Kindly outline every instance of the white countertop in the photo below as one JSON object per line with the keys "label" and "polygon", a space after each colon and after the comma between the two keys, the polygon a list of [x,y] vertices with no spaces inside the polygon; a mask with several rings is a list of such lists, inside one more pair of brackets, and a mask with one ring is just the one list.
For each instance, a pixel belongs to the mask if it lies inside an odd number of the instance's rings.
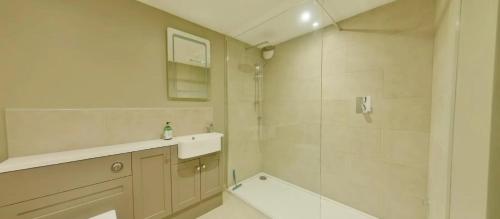
{"label": "white countertop", "polygon": [[126,153],[168,146],[178,145],[177,137],[171,140],[165,140],[161,139],[113,145],[97,147],[82,149],[58,152],[10,158],[0,163],[0,173],[8,172],[27,169],[52,165],[76,161],[101,157]]}

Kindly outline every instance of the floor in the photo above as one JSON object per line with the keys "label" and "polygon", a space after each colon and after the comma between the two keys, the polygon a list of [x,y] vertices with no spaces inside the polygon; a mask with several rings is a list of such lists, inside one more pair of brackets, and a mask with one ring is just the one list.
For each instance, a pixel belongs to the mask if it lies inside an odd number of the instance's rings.
{"label": "floor", "polygon": [[[260,173],[252,177],[241,182],[242,186],[231,192],[237,197],[260,211],[269,217],[275,219],[318,219],[322,218],[335,219],[377,219],[377,218],[355,209],[337,202],[328,198],[320,196],[319,194],[309,191],[300,187],[264,173]],[[266,180],[259,179],[261,176],[265,176]],[[225,218],[242,218],[240,217],[232,217],[228,216]]]}
{"label": "floor", "polygon": [[217,208],[198,218],[199,219],[270,219],[266,216],[259,211],[244,202],[240,199],[236,197],[232,194],[228,192],[223,192],[223,205]]}

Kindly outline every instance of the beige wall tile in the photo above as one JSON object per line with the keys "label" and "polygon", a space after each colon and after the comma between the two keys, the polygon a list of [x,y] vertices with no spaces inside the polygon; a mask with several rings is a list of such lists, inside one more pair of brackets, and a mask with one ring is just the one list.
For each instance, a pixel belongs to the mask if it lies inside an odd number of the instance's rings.
{"label": "beige wall tile", "polygon": [[275,58],[266,63],[264,78],[265,82],[264,91],[264,126],[265,134],[262,144],[263,156],[263,168],[265,172],[315,192],[320,192],[320,130],[321,108],[321,32],[315,32],[276,46]]}
{"label": "beige wall tile", "polygon": [[[264,63],[260,57],[260,53],[258,49],[254,49],[246,50],[245,48],[250,46],[236,40],[227,38],[227,54],[228,58],[227,65],[227,86],[228,103],[227,107],[228,111],[228,137],[229,141],[228,148],[228,175],[230,176],[235,169],[238,181],[248,178],[262,171],[263,162],[262,164],[263,155],[261,149],[259,131],[259,122],[256,102],[256,86],[255,81],[256,65]],[[232,177],[228,177],[228,184],[233,184]]]}
{"label": "beige wall tile", "polygon": [[[266,137],[263,143],[264,171],[313,191],[317,191],[318,180],[323,195],[384,219],[425,218],[425,202],[427,195],[427,174],[432,76],[433,24],[433,1],[401,0],[343,22],[344,31],[339,32],[332,27],[319,31],[323,36],[319,40],[317,32],[278,45],[275,58],[267,62],[264,116]],[[373,113],[366,115],[355,114],[355,97],[368,95],[373,97]],[[321,128],[315,126],[316,120],[321,124]],[[321,138],[321,142],[315,143],[315,138]],[[321,137],[312,133],[321,132]],[[296,165],[302,162],[302,168]],[[316,46],[321,41],[322,47]],[[316,179],[307,181],[303,178]]]}
{"label": "beige wall tile", "polygon": [[333,155],[337,153],[347,153],[353,155],[360,155],[366,157],[375,157],[382,158],[381,135],[381,131],[377,129],[352,128],[339,125],[332,125],[324,124],[322,127],[322,154],[327,155]]}
{"label": "beige wall tile", "polygon": [[423,199],[409,196],[403,196],[395,194],[389,194],[387,200],[386,204],[388,209],[385,218],[394,218],[417,219],[423,219],[427,217],[425,203]]}
{"label": "beige wall tile", "polygon": [[9,149],[9,156],[13,157],[52,152],[85,148],[155,139],[161,138],[165,121],[171,121],[174,129],[174,136],[179,136],[206,132],[207,125],[213,122],[213,110],[209,107],[201,107],[199,108],[142,108],[73,109],[62,110],[56,109],[17,109],[7,110],[7,126]]}
{"label": "beige wall tile", "polygon": [[[154,139],[161,138],[162,134],[162,128],[168,120],[160,115],[160,110],[148,110],[133,109],[129,110],[113,110],[102,112],[105,114],[106,118],[107,131],[109,134],[107,141],[111,144],[115,144],[138,141],[146,139]],[[177,134],[177,130],[175,130],[175,134]]]}
{"label": "beige wall tile", "polygon": [[373,105],[373,112],[369,114],[365,115],[355,113],[356,105],[355,96],[349,100],[324,100],[322,103],[322,120],[323,124],[332,124],[341,125],[345,127],[357,128],[374,129],[380,129],[383,124],[383,112],[379,106],[381,107],[380,98],[376,97],[372,97]]}
{"label": "beige wall tile", "polygon": [[428,132],[430,128],[430,100],[423,98],[406,98],[402,99],[385,99],[380,103],[381,107],[383,122],[382,126],[384,129],[401,130]]}
{"label": "beige wall tile", "polygon": [[10,157],[29,155],[42,153],[85,148],[102,145],[106,144],[107,133],[105,115],[101,112],[90,110],[8,110],[6,111],[9,152]]}
{"label": "beige wall tile", "polygon": [[320,151],[319,142],[320,136],[319,127],[319,123],[299,123],[301,124],[286,125],[275,127],[274,136],[267,136],[262,143],[263,156],[263,167],[265,172],[315,192],[319,192],[320,174],[319,176],[320,166]]}
{"label": "beige wall tile", "polygon": [[[431,90],[432,83],[428,83],[432,80],[432,63],[427,63],[423,64],[417,65],[410,67],[408,65],[404,65],[398,66],[399,65],[389,66],[384,69],[384,82],[383,94],[385,98],[398,98],[421,97],[425,97],[429,98],[431,95]],[[428,51],[427,56],[430,53]],[[432,47],[431,49],[429,51],[432,51]]]}
{"label": "beige wall tile", "polygon": [[365,212],[370,212],[371,215],[374,215],[380,218],[384,218],[384,213],[387,203],[379,201],[384,200],[386,195],[379,189],[375,187],[371,186],[363,186],[357,185],[352,188],[352,196],[356,197],[354,201],[348,205],[354,206],[358,209]]}
{"label": "beige wall tile", "polygon": [[322,80],[323,84],[322,94],[324,100],[351,100],[355,97],[360,96],[365,96],[369,95],[374,96],[381,96],[383,89],[384,82],[383,84],[384,75],[382,71],[372,70],[362,71],[358,71],[341,74],[336,74],[325,70]]}
{"label": "beige wall tile", "polygon": [[415,167],[426,168],[428,164],[429,138],[429,134],[427,133],[420,132],[402,131],[384,130],[382,136],[382,147],[384,151],[385,159],[389,162],[402,165]]}

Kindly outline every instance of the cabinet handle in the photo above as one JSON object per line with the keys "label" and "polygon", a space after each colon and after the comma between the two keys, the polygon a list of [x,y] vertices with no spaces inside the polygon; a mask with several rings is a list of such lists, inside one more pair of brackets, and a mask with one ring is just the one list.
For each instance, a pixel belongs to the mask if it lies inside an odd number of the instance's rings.
{"label": "cabinet handle", "polygon": [[116,162],[112,164],[111,167],[111,171],[115,173],[119,172],[123,169],[124,165],[122,162]]}
{"label": "cabinet handle", "polygon": [[198,167],[197,165],[196,170],[197,171],[199,172],[201,170],[199,165]]}
{"label": "cabinet handle", "polygon": [[202,169],[205,169],[206,167],[206,165],[204,163],[202,166]]}

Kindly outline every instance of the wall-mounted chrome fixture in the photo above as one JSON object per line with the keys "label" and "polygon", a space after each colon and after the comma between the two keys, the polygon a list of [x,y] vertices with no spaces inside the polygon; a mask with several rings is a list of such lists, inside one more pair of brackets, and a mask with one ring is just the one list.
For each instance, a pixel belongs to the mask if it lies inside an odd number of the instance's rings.
{"label": "wall-mounted chrome fixture", "polygon": [[262,58],[266,60],[270,60],[274,55],[274,53],[275,47],[273,46],[266,46],[262,48]]}
{"label": "wall-mounted chrome fixture", "polygon": [[372,104],[372,100],[371,96],[364,96],[362,97],[357,97],[356,100],[356,113],[361,114],[368,114],[372,112],[373,111]]}
{"label": "wall-mounted chrome fixture", "polygon": [[267,41],[264,41],[259,43],[245,48],[245,50],[247,50],[255,48],[261,48],[261,54],[263,59],[268,60],[272,58],[274,54],[274,49],[276,48]]}

